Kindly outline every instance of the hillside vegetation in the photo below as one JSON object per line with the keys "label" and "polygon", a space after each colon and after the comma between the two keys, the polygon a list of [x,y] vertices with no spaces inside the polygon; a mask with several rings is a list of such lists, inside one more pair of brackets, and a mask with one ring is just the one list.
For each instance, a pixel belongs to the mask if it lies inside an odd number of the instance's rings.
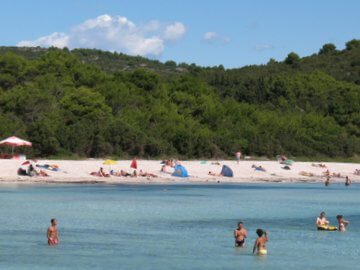
{"label": "hillside vegetation", "polygon": [[122,157],[132,156],[153,157],[176,156],[180,158],[213,158],[228,157],[240,148],[245,154],[273,156],[282,152],[295,156],[320,157],[351,157],[360,154],[360,40],[347,41],[345,50],[337,50],[333,44],[325,44],[316,54],[302,58],[292,51],[281,63],[271,59],[267,65],[257,65],[234,69],[225,69],[221,66],[213,67],[200,67],[194,64],[177,64],[171,60],[165,63],[140,57],[134,57],[121,54],[85,49],[57,49],[0,47],[0,138],[16,135],[34,142],[29,154],[39,157],[70,155],[85,157],[117,156]]}

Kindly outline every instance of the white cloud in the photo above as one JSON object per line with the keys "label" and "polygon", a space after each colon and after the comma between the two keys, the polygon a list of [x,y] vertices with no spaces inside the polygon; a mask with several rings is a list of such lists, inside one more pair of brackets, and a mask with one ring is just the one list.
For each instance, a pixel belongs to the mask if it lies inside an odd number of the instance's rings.
{"label": "white cloud", "polygon": [[76,48],[96,48],[106,50],[124,52],[132,55],[159,56],[163,53],[167,41],[176,41],[182,38],[186,32],[186,28],[182,23],[178,22],[171,24],[162,23],[155,20],[141,24],[136,24],[125,17],[121,16],[112,16],[105,14],[92,19],[87,20],[81,24],[74,27],[67,33],[53,33],[47,36],[41,37],[32,41],[22,41],[17,44],[19,46],[42,46],[46,47],[50,46]]}
{"label": "white cloud", "polygon": [[271,44],[259,44],[255,46],[254,49],[259,52],[260,52],[267,50],[272,49],[275,47]]}
{"label": "white cloud", "polygon": [[186,31],[186,30],[185,26],[182,23],[178,22],[174,22],[176,23],[166,26],[164,33],[164,38],[165,40],[174,41],[181,39],[184,35]]}
{"label": "white cloud", "polygon": [[228,43],[230,42],[230,38],[226,36],[221,35],[216,32],[212,32],[211,31],[207,32],[204,32],[202,40],[208,43],[216,43],[214,42]]}
{"label": "white cloud", "polygon": [[45,47],[53,46],[62,48],[67,46],[69,41],[69,36],[64,33],[61,33],[55,32],[47,36],[41,37],[33,41],[21,41],[16,45],[19,46],[26,46],[30,47],[39,46],[47,46]]}

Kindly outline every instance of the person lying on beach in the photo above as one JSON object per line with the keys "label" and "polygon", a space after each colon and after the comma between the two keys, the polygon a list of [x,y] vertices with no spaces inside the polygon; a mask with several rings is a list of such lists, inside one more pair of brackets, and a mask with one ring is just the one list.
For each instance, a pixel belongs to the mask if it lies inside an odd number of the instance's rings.
{"label": "person lying on beach", "polygon": [[123,170],[120,170],[120,176],[124,176],[125,177],[131,176],[131,174]]}
{"label": "person lying on beach", "polygon": [[323,168],[327,168],[325,164],[320,164],[322,163],[316,164],[312,163],[312,166],[315,167]]}
{"label": "person lying on beach", "polygon": [[245,245],[245,240],[247,237],[247,231],[244,226],[243,223],[244,222],[240,222],[242,221],[238,222],[238,228],[234,230],[235,246],[236,247],[244,247]]}
{"label": "person lying on beach", "polygon": [[342,178],[341,174],[339,173],[334,173],[336,172],[332,173],[332,177]]}
{"label": "person lying on beach", "polygon": [[257,166],[253,164],[252,167],[253,169],[254,167],[255,171],[259,171],[266,172],[266,170],[260,165],[261,166]]}
{"label": "person lying on beach", "polygon": [[330,171],[329,170],[325,170],[327,171],[323,172],[323,175],[326,176],[330,176]]}
{"label": "person lying on beach", "polygon": [[156,175],[151,173],[145,172],[144,172],[141,170],[140,169],[139,176],[144,177],[151,177],[155,178],[159,176]]}
{"label": "person lying on beach", "polygon": [[354,174],[355,175],[360,175],[360,169],[355,169]]}
{"label": "person lying on beach", "polygon": [[209,171],[208,174],[208,175],[213,176],[220,177],[224,176],[220,173],[221,174],[217,174],[213,172]]}
{"label": "person lying on beach", "polygon": [[351,181],[348,176],[346,176],[345,181],[345,186],[350,186],[352,182]]}
{"label": "person lying on beach", "polygon": [[325,212],[321,212],[319,216],[316,221],[316,224],[317,228],[324,226],[328,226],[330,222],[326,219],[326,215]]}
{"label": "person lying on beach", "polygon": [[280,167],[285,170],[291,170],[291,168],[287,165],[283,167]]}
{"label": "person lying on beach", "polygon": [[211,165],[220,165],[222,164],[218,161],[214,162],[211,162]]}
{"label": "person lying on beach", "polygon": [[48,245],[52,245],[50,246],[57,245],[59,242],[57,226],[57,221],[54,217],[52,220],[51,218],[51,226],[48,228],[47,233]]}
{"label": "person lying on beach", "polygon": [[266,231],[265,231],[261,229],[257,229],[256,232],[258,236],[254,244],[253,251],[253,255],[257,250],[257,254],[260,255],[267,255],[267,253],[266,242],[269,240],[267,235]]}
{"label": "person lying on beach", "polygon": [[40,170],[37,175],[38,176],[45,177],[49,177],[49,176],[45,171],[41,170]]}
{"label": "person lying on beach", "polygon": [[57,171],[59,170],[59,166],[55,164],[51,165],[47,164],[42,165],[38,164],[36,164],[36,167],[46,169],[53,171]]}
{"label": "person lying on beach", "polygon": [[350,222],[344,219],[342,215],[338,215],[336,216],[338,223],[338,230],[342,232],[345,232],[346,230],[346,228]]}
{"label": "person lying on beach", "polygon": [[311,177],[315,175],[314,174],[310,172],[301,171],[300,173],[299,171],[299,175]]}

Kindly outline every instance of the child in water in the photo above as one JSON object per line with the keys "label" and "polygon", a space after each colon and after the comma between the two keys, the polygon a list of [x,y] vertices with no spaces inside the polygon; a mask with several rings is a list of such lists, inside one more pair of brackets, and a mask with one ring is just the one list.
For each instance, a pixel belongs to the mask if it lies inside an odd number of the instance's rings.
{"label": "child in water", "polygon": [[253,250],[253,254],[254,253],[257,251],[258,256],[259,255],[267,255],[267,253],[266,242],[269,240],[267,235],[266,231],[265,231],[261,229],[257,229],[256,232],[258,236],[254,244]]}

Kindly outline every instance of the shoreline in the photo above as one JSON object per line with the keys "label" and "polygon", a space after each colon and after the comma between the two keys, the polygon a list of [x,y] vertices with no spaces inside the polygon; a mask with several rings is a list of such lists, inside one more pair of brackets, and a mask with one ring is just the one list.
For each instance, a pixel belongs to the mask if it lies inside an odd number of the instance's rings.
{"label": "shoreline", "polygon": [[[352,163],[322,162],[327,168],[319,167],[314,167],[313,162],[294,162],[290,170],[283,170],[283,165],[275,161],[244,160],[239,162],[226,160],[216,162],[210,161],[181,161],[180,163],[188,170],[189,178],[182,178],[171,176],[173,168],[169,167],[167,173],[160,172],[161,165],[159,160],[137,160],[138,169],[157,175],[157,178],[145,177],[119,177],[115,176],[107,177],[99,177],[90,175],[90,172],[98,171],[101,166],[107,173],[111,169],[116,171],[121,169],[130,172],[134,171],[130,167],[131,160],[120,160],[114,165],[103,165],[104,160],[99,160],[90,159],[81,161],[63,160],[38,160],[36,164],[55,164],[59,167],[59,171],[54,171],[43,169],[50,176],[46,177],[34,176],[17,176],[17,169],[20,167],[26,169],[27,166],[20,166],[25,161],[17,160],[0,160],[0,165],[2,169],[0,172],[0,185],[19,184],[191,184],[214,184],[218,183],[225,184],[258,183],[323,183],[325,180],[324,172],[328,170],[332,173],[340,174],[341,177],[331,177],[331,183],[344,183],[346,175],[350,178],[353,183],[360,183],[360,175],[354,175],[354,171],[360,168],[360,164]],[[233,169],[234,174],[234,178],[213,176],[209,176],[208,172],[220,173],[222,165],[226,165]],[[252,165],[261,166],[267,170],[264,172],[255,170]],[[301,175],[305,172],[311,175],[309,176]]]}

